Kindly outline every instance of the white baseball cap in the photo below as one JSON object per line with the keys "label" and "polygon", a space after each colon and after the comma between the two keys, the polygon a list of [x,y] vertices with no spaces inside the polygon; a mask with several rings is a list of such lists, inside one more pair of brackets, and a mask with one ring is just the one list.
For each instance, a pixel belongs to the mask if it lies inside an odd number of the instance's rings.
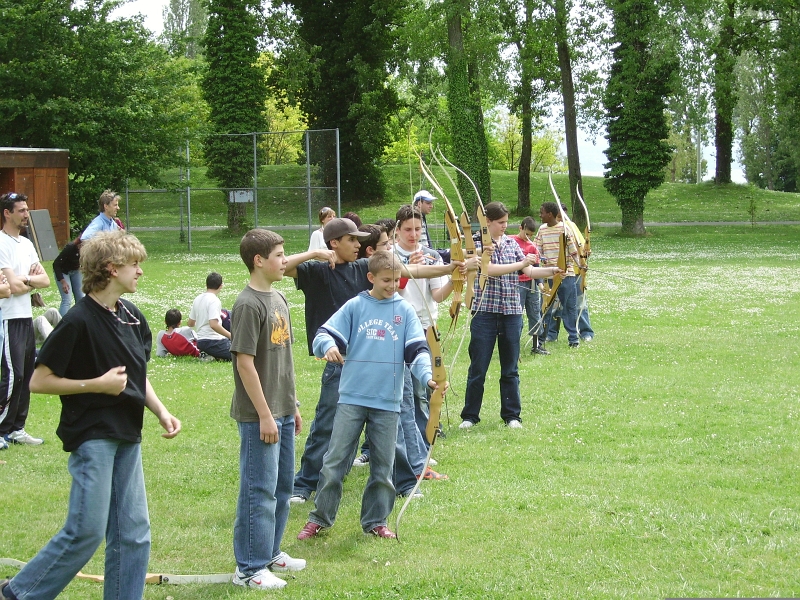
{"label": "white baseball cap", "polygon": [[436,199],[431,193],[426,190],[421,190],[416,193],[412,202],[416,203],[420,201],[423,201],[431,203]]}

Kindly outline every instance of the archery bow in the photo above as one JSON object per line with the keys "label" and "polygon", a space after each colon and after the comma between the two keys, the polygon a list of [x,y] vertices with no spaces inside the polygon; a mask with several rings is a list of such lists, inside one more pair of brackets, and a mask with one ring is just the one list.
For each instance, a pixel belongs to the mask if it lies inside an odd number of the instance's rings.
{"label": "archery bow", "polygon": [[[485,250],[492,247],[493,242],[490,234],[488,230],[488,223],[483,203],[480,194],[476,185],[469,175],[446,158],[440,151],[441,158],[451,167],[467,179],[472,186],[475,193],[477,204],[476,211],[476,215],[479,225],[482,246],[481,263],[479,285],[480,290],[483,291],[488,279],[488,266],[491,261],[492,252]],[[460,194],[458,196],[462,206],[461,224],[466,236],[467,229],[471,232],[471,223],[467,209]],[[471,298],[467,308],[471,308]],[[468,228],[466,227],[465,223],[469,224]]]}
{"label": "archery bow", "polygon": [[[155,585],[168,584],[178,585],[185,584],[195,584],[228,583],[232,580],[233,574],[179,575],[156,573],[146,573],[145,584],[157,584]],[[79,571],[74,578],[98,583],[102,583],[105,577],[101,575],[86,574]],[[21,569],[28,563],[19,560],[8,558],[0,558],[0,565],[15,567]]]}
{"label": "archery bow", "polygon": [[549,282],[545,282],[545,288],[542,297],[542,315],[546,314],[548,310],[552,305],[555,300],[557,291],[565,275],[567,267],[567,258],[566,260],[567,246],[566,229],[567,225],[559,197],[554,187],[551,174],[548,173],[550,187],[562,218],[562,232],[559,239],[559,250],[556,266],[564,273],[555,275]]}
{"label": "archery bow", "polygon": [[583,209],[586,219],[586,226],[584,230],[584,244],[580,256],[583,262],[583,264],[579,267],[582,274],[580,293],[583,294],[586,289],[586,280],[588,273],[588,260],[591,253],[590,241],[591,235],[591,226],[589,212],[580,192],[580,186],[576,187],[577,197]]}

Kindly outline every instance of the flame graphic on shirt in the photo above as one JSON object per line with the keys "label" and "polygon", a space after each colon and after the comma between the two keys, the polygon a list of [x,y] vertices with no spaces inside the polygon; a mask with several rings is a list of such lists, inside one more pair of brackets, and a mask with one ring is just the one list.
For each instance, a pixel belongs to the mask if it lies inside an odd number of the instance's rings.
{"label": "flame graphic on shirt", "polygon": [[290,338],[288,321],[277,308],[274,313],[274,314],[270,339],[273,344],[282,346],[286,346]]}

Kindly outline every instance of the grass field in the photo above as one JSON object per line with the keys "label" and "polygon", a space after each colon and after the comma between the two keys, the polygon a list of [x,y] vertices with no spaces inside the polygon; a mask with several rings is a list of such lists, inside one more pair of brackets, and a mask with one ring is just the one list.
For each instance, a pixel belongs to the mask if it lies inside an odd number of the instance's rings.
{"label": "grass field", "polygon": [[[798,195],[765,190],[743,185],[715,186],[709,182],[698,185],[680,184],[664,184],[649,194],[645,203],[645,222],[750,221],[750,202],[754,203],[756,220],[764,222],[785,221],[800,221],[800,200]],[[263,167],[259,178],[260,186],[278,186],[259,191],[258,225],[266,226],[308,225],[307,191],[301,189],[287,189],[288,185],[302,186],[305,169],[299,166]],[[147,227],[186,227],[188,222],[188,202],[183,198],[183,221],[181,221],[181,199],[178,192],[130,194],[129,224],[133,229]],[[426,181],[420,179],[418,169],[412,172],[413,185],[409,180],[408,166],[395,165],[384,168],[387,184],[387,194],[384,204],[352,207],[343,206],[343,211],[356,210],[366,223],[393,216],[400,205],[409,202],[418,189],[431,187]],[[215,185],[206,179],[204,169],[193,169],[192,184],[197,189],[191,193],[191,221],[193,227],[222,226],[226,224],[226,208],[222,192],[207,190]],[[584,193],[592,221],[598,223],[620,223],[620,211],[615,201],[605,190],[600,177],[585,177]],[[503,201],[515,214],[517,205],[517,173],[505,171],[492,171],[492,200]],[[533,173],[531,184],[531,207],[538,222],[538,208],[542,202],[552,200],[546,173]],[[567,175],[554,175],[554,183],[562,199],[569,200]],[[332,204],[335,200],[314,195],[312,201],[312,218],[316,224],[316,211],[324,204]],[[443,205],[434,203],[434,211],[428,222],[443,225]],[[437,167],[434,172],[455,204],[457,199]],[[248,205],[248,218],[251,225],[255,222],[254,206]],[[177,171],[166,174],[172,183],[177,185]],[[171,237],[185,247],[186,242],[176,233]],[[119,215],[125,219],[126,207],[124,201]],[[131,189],[139,187],[133,181]],[[192,252],[198,251],[193,242]]]}
{"label": "grass field", "polygon": [[[364,537],[358,524],[359,499],[368,473],[355,469],[347,479],[339,520],[328,534],[306,543],[294,539],[306,519],[309,506],[293,507],[283,549],[309,562],[281,593],[284,598],[616,598],[800,596],[800,356],[799,226],[654,228],[645,239],[621,239],[611,229],[595,231],[589,295],[596,340],[570,351],[564,339],[548,345],[550,357],[521,357],[524,430],[510,430],[500,425],[496,362],[490,371],[481,423],[468,432],[457,430],[468,363],[466,345],[451,364],[468,319],[444,345],[451,383],[445,425],[447,435],[434,450],[441,469],[452,480],[423,484],[424,498],[412,503],[401,525],[402,544]],[[162,440],[153,415],[145,417],[143,451],[153,535],[150,571],[182,574],[233,572],[232,529],[237,489],[238,438],[228,413],[232,387],[231,364],[153,358],[149,375],[162,400],[183,421],[184,431],[173,441]],[[0,556],[28,560],[63,524],[69,489],[66,456],[54,434],[61,405],[56,397],[34,396],[27,429],[47,439],[43,447],[13,447],[1,453]],[[159,232],[141,235],[151,252],[134,300],[157,330],[167,309],[176,305],[186,312],[210,269],[224,274],[223,305],[229,307],[248,278],[232,239],[219,232],[205,232],[196,254],[175,253]],[[297,459],[313,416],[323,364],[306,356],[301,295],[289,280],[279,283],[292,305],[298,394],[306,421]],[[250,598],[262,596],[227,585],[147,587],[146,600]],[[101,599],[101,585],[76,581],[60,596],[68,600]],[[88,573],[103,573],[102,551],[84,569]],[[290,252],[304,248],[304,235],[287,239]],[[43,294],[48,305],[57,305],[57,291],[52,287]]]}

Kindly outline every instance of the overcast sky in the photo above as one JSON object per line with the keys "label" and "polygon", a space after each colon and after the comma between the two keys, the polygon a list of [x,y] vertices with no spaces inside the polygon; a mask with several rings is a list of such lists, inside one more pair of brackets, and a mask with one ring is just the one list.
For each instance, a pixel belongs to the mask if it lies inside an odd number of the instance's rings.
{"label": "overcast sky", "polygon": [[[156,34],[160,33],[163,28],[163,9],[168,5],[168,0],[131,0],[116,11],[113,15],[120,16],[130,16],[141,13],[145,18],[145,26]],[[607,160],[603,152],[607,144],[601,135],[593,141],[587,139],[581,134],[579,138],[579,150],[582,174],[586,176],[601,176],[603,172],[603,163]],[[708,163],[707,179],[714,175],[714,149],[707,146],[704,150],[704,158]],[[740,166],[736,160],[733,165],[732,177],[735,182],[745,182],[744,177]],[[560,122],[558,126],[564,126]],[[734,154],[738,153],[735,148]],[[564,154],[566,149],[562,148]]]}

